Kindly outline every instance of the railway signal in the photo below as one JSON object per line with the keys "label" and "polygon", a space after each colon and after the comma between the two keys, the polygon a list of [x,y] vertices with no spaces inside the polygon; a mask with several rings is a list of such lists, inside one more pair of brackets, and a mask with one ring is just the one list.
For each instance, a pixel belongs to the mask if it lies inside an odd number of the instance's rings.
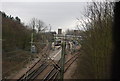
{"label": "railway signal", "polygon": [[35,26],[33,25],[32,29],[31,38],[31,53],[34,53],[35,51],[35,45],[33,44],[34,40],[34,30]]}

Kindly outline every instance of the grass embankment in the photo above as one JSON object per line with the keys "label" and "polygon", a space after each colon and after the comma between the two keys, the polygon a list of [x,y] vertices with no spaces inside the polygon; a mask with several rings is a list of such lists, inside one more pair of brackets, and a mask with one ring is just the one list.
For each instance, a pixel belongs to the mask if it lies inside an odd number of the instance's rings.
{"label": "grass embankment", "polygon": [[30,61],[34,59],[32,58],[35,58],[35,55],[34,55],[29,52],[21,50],[12,52],[9,53],[3,54],[3,63],[2,61],[3,65],[2,63],[3,70],[2,68],[3,73],[3,77],[7,77],[11,75],[12,74],[16,73],[17,72],[23,68],[25,68],[26,64],[30,62]]}
{"label": "grass embankment", "polygon": [[[37,54],[31,54],[30,52],[31,42],[30,44],[31,38],[32,29],[30,27],[26,26],[21,22],[20,18],[16,17],[15,18],[10,15],[11,16],[6,15],[4,12],[0,12],[1,15],[2,13],[2,41],[3,39],[2,44],[2,74],[3,78],[6,77],[10,76],[10,75],[15,73],[19,71],[21,69],[25,67],[27,63],[28,63],[33,59],[35,58]],[[36,45],[39,50],[37,51],[39,52],[43,49],[45,45],[40,44],[38,45],[38,44]],[[34,42],[38,41],[36,35],[38,35],[35,31],[34,33]]]}

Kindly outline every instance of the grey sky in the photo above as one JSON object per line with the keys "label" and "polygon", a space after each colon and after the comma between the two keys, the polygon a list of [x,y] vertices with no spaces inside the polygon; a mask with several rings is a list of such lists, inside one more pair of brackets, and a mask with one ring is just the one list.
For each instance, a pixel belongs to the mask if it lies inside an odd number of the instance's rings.
{"label": "grey sky", "polygon": [[34,17],[39,19],[45,22],[47,24],[45,25],[51,24],[52,28],[52,30],[57,30],[59,28],[63,28],[61,29],[65,30],[69,28],[70,29],[74,29],[76,25],[77,21],[76,18],[80,18],[84,15],[82,15],[84,12],[84,7],[86,6],[86,2],[2,2],[2,11],[6,12],[6,14],[11,15],[14,17],[16,16],[20,17],[21,20],[26,24],[28,24],[30,20],[30,19]]}

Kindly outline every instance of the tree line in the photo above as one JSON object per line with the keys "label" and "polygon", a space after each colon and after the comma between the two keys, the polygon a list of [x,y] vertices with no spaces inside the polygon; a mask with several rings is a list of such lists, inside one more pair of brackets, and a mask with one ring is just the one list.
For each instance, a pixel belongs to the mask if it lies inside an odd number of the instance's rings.
{"label": "tree line", "polygon": [[[76,75],[77,73],[76,77],[82,79],[110,79],[111,77],[111,63],[113,52],[113,47],[114,47],[113,43],[112,34],[112,30],[114,15],[113,8],[114,10],[114,3],[112,2],[91,2],[93,3],[89,3],[86,9],[84,16],[87,20],[87,21],[84,20],[80,21],[80,19],[76,19],[81,23],[82,23],[82,28],[83,26],[84,31],[82,35],[82,40],[80,40],[81,48],[81,49],[78,62],[76,63],[78,64],[76,72],[77,72]],[[79,27],[81,26],[80,24]]]}
{"label": "tree line", "polygon": [[29,25],[24,25],[24,23],[22,23],[20,18],[18,17],[12,17],[11,15],[9,16],[5,14],[7,13],[3,12],[0,12],[2,15],[2,33],[3,45],[2,50],[3,48],[3,53],[6,52],[8,52],[17,50],[21,49],[19,50],[24,50],[29,51],[30,49],[30,47],[31,43],[30,45],[31,39],[31,33],[34,32],[34,42],[40,42],[35,45],[39,45],[38,44],[40,45],[36,47],[39,47],[38,50],[41,46],[41,48],[45,45],[39,44],[46,41],[48,37],[49,36],[45,35],[45,33],[48,27],[47,26],[43,21],[39,19],[33,18],[30,20]]}

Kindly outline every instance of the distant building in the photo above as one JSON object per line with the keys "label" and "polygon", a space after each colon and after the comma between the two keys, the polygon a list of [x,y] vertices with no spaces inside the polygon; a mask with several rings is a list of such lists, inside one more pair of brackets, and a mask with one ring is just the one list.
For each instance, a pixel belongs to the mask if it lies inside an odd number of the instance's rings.
{"label": "distant building", "polygon": [[49,32],[53,35],[57,34],[56,33],[55,30],[54,32]]}
{"label": "distant building", "polygon": [[58,29],[58,34],[62,34],[62,29]]}
{"label": "distant building", "polygon": [[49,35],[55,35],[56,34],[55,30],[54,32],[44,32],[44,34]]}
{"label": "distant building", "polygon": [[78,35],[79,34],[79,30],[74,30],[74,35]]}

